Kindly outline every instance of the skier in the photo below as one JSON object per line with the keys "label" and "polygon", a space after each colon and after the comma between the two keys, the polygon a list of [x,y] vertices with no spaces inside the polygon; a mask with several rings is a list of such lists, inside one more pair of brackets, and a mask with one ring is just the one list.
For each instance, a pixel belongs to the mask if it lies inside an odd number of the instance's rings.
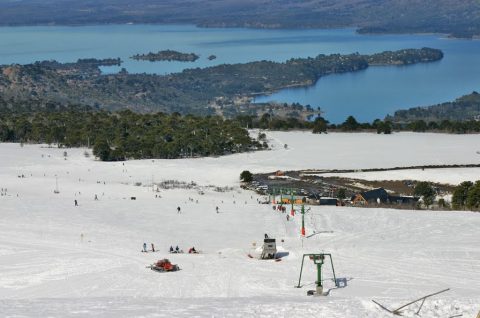
{"label": "skier", "polygon": [[96,193],[94,199],[94,200],[98,201],[98,197]]}
{"label": "skier", "polygon": [[169,252],[172,253],[174,253],[174,250],[172,246],[170,246]]}
{"label": "skier", "polygon": [[289,215],[287,213],[286,218],[288,222],[289,220]]}
{"label": "skier", "polygon": [[180,250],[178,246],[178,244],[175,249],[176,253],[179,253],[180,251]]}
{"label": "skier", "polygon": [[151,244],[152,252],[155,252],[154,244],[152,242]]}
{"label": "skier", "polygon": [[216,211],[217,215],[219,212],[219,208],[220,207],[216,206]]}
{"label": "skier", "polygon": [[78,203],[76,199],[74,201],[74,205],[77,206],[78,206]]}
{"label": "skier", "polygon": [[177,213],[178,215],[181,211],[181,209],[178,205],[177,209]]}
{"label": "skier", "polygon": [[144,241],[143,246],[143,252],[147,252],[147,245]]}

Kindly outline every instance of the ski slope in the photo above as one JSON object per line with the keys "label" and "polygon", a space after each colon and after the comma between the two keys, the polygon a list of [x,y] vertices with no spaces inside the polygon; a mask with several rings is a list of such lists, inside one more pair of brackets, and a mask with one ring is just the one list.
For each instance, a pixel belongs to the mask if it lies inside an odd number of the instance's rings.
{"label": "ski slope", "polygon": [[[151,160],[104,163],[84,156],[85,149],[59,149],[36,145],[0,144],[0,188],[7,188],[6,195],[0,197],[0,313],[7,317],[274,317],[386,317],[390,316],[370,300],[375,299],[391,309],[424,295],[446,288],[452,290],[426,301],[421,311],[422,317],[447,317],[457,314],[474,318],[480,309],[480,214],[469,212],[406,211],[331,207],[312,207],[305,217],[307,235],[320,233],[304,239],[299,236],[301,220],[298,215],[288,222],[283,214],[272,210],[271,205],[258,204],[259,195],[239,189],[238,176],[242,170],[263,171],[334,168],[360,168],[436,164],[476,163],[477,138],[470,136],[401,133],[390,136],[371,134],[332,134],[319,136],[301,132],[268,133],[274,150],[212,158],[169,160]],[[337,277],[348,278],[348,287],[335,289],[330,266],[324,266],[324,285],[330,296],[306,297],[306,291],[313,288],[316,275],[313,264],[307,260],[301,288],[296,288],[302,255],[311,252],[332,253]],[[277,239],[277,245],[285,256],[278,262],[247,258],[262,242],[265,233]],[[156,273],[145,267],[164,256],[179,265],[182,271],[171,273]],[[156,193],[151,185],[169,179],[197,183],[190,189],[160,189]],[[192,246],[203,253],[196,255],[166,253],[171,245],[187,250]],[[154,243],[158,252],[141,253],[143,242]],[[418,305],[406,310],[404,316],[414,318]],[[414,154],[403,147],[421,148]],[[60,193],[54,194],[57,179]]]}

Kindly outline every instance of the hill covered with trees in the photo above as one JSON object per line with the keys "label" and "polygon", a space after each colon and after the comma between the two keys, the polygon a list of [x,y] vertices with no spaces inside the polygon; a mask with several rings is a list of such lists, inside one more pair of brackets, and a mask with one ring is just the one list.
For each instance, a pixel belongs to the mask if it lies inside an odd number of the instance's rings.
{"label": "hill covered with trees", "polygon": [[480,2],[476,0],[296,0],[168,0],[86,0],[82,1],[68,0],[25,0],[21,1],[0,1],[0,25],[66,25],[144,23],[159,23],[163,24],[174,23],[194,24],[207,27],[297,28],[317,28],[358,27],[361,33],[420,33],[431,32],[448,34],[459,37],[471,37],[480,35]]}
{"label": "hill covered with trees", "polygon": [[313,85],[320,77],[338,73],[352,72],[365,69],[371,65],[404,65],[442,60],[443,54],[440,50],[424,48],[422,49],[410,49],[367,55],[354,54],[344,55],[337,54],[327,55],[319,55],[313,58],[295,58],[282,63],[267,61],[262,61],[239,64],[226,64],[205,68],[186,69],[182,72],[168,75],[129,74],[124,70],[117,74],[101,74],[98,63],[120,63],[119,59],[97,60],[80,60],[76,63],[39,62],[26,65],[0,65],[0,96],[8,103],[27,103],[36,98],[55,102],[87,105],[111,110],[128,109],[143,112],[177,112],[184,114],[213,115],[213,114],[235,116],[238,106],[249,102],[253,96],[271,93],[282,88]]}
{"label": "hill covered with trees", "polygon": [[393,116],[387,117],[388,120],[395,122],[410,122],[422,120],[426,122],[435,121],[442,121],[446,120],[451,121],[468,121],[480,119],[480,94],[477,92],[472,92],[471,94],[463,96],[453,101],[431,106],[410,108],[406,110],[399,110],[395,112]]}

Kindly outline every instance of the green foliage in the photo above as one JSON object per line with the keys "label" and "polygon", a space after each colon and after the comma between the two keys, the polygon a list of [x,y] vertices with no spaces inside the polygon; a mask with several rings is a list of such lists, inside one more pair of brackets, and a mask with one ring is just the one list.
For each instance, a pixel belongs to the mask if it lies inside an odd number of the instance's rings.
{"label": "green foliage", "polygon": [[137,60],[145,60],[153,62],[156,61],[171,61],[194,62],[200,57],[194,53],[184,53],[172,50],[164,50],[155,53],[151,52],[144,54],[137,54],[131,57],[132,59]]}
{"label": "green foliage", "polygon": [[106,139],[102,138],[98,138],[95,143],[93,149],[93,154],[101,160],[104,161],[109,161],[111,157],[110,155],[111,151],[110,147],[107,142]]}
{"label": "green foliage", "polygon": [[376,127],[377,133],[378,134],[384,133],[385,134],[391,134],[392,132],[392,125],[390,121],[384,121],[376,120],[372,125],[372,127]]}
{"label": "green foliage", "polygon": [[[6,100],[7,104],[29,102],[33,96],[42,100],[65,103],[75,103],[87,105],[99,105],[108,110],[131,109],[139,111],[165,112],[170,113],[176,111],[182,114],[212,115],[220,111],[227,117],[234,117],[240,107],[233,102],[239,97],[250,97],[256,94],[263,94],[294,85],[301,86],[311,86],[321,77],[330,74],[352,72],[367,69],[370,63],[385,63],[384,52],[370,56],[357,54],[345,55],[335,54],[304,58],[293,58],[285,62],[259,61],[240,64],[225,64],[204,68],[187,69],[181,72],[167,75],[141,74],[130,74],[123,72],[116,74],[102,74],[98,66],[104,63],[117,63],[118,59],[111,59],[72,63],[59,63],[52,60],[25,65],[0,66],[0,83],[2,87],[2,95],[12,97]],[[411,51],[413,55],[418,57],[418,62],[435,61],[442,52],[438,50],[428,49],[438,53],[429,58],[423,59],[425,49]],[[282,129],[297,124],[281,121],[269,120],[263,125],[272,129]],[[389,59],[394,58],[389,64],[396,65],[408,49],[385,53]],[[221,97],[219,110],[209,106]],[[306,109],[301,105],[292,105],[292,109],[298,111]],[[290,117],[295,120],[293,111]]]}
{"label": "green foliage", "polygon": [[435,191],[431,185],[427,182],[418,182],[414,189],[414,195],[420,197],[422,197],[424,203],[427,207],[433,204],[434,199],[436,194]]}
{"label": "green foliage", "polygon": [[415,132],[424,132],[426,131],[428,127],[426,122],[422,120],[418,120],[413,122],[408,125],[408,129],[409,129]]}
{"label": "green foliage", "polygon": [[469,191],[473,186],[473,183],[469,181],[465,181],[455,187],[452,197],[452,207],[455,209],[463,209],[466,205],[468,195]]}
{"label": "green foliage", "polygon": [[355,131],[359,129],[360,128],[360,124],[357,121],[353,116],[349,116],[345,121],[345,122],[340,125],[340,128],[345,131]]}
{"label": "green foliage", "polygon": [[466,202],[466,207],[469,209],[474,210],[478,210],[480,207],[480,181],[476,181],[475,183],[468,191]]}
{"label": "green foliage", "polygon": [[471,210],[480,210],[480,180],[473,183],[469,181],[465,181],[454,188],[452,199],[452,207],[455,209],[463,209],[467,208]]}
{"label": "green foliage", "polygon": [[[471,94],[463,96],[453,101],[426,107],[417,107],[404,110],[397,110],[390,119],[396,122],[413,122],[418,120],[422,120],[435,123],[438,125],[440,123],[440,129],[455,132],[458,130],[462,130],[461,127],[453,127],[451,122],[468,122],[475,121],[476,117],[480,116],[480,94],[474,91]],[[474,123],[470,123],[463,128],[473,129],[468,127]],[[433,127],[429,127],[429,129],[433,129]]]}
{"label": "green foliage", "polygon": [[447,202],[446,202],[444,198],[440,198],[438,201],[438,206],[442,208],[448,208],[449,206]]}
{"label": "green foliage", "polygon": [[346,197],[346,190],[344,188],[340,188],[337,193],[337,198],[341,200],[344,200]]}
{"label": "green foliage", "polygon": [[328,122],[324,118],[319,116],[319,117],[316,118],[313,124],[313,133],[316,134],[326,133],[327,132]]}
{"label": "green foliage", "polygon": [[245,170],[241,172],[240,176],[240,180],[244,182],[252,182],[253,180],[253,175],[250,171],[246,170]]}
{"label": "green foliage", "polygon": [[167,115],[162,113],[150,114],[139,114],[127,110],[115,113],[100,111],[89,111],[83,112],[76,109],[51,112],[46,111],[14,113],[0,113],[0,142],[14,142],[53,143],[66,147],[75,147],[93,145],[93,154],[101,160],[110,161],[129,159],[168,158],[177,158],[207,156],[214,156],[260,149],[264,146],[249,136],[248,131],[233,121],[223,119],[217,116],[198,117],[190,115],[185,117],[178,114]]}

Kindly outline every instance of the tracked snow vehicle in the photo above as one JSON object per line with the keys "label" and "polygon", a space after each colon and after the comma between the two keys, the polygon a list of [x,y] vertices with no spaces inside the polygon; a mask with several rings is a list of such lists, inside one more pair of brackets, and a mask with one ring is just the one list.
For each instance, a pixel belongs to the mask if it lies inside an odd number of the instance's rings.
{"label": "tracked snow vehicle", "polygon": [[159,260],[153,264],[149,266],[151,270],[159,272],[172,272],[180,270],[179,266],[177,264],[173,264],[167,259],[161,259],[163,260]]}

